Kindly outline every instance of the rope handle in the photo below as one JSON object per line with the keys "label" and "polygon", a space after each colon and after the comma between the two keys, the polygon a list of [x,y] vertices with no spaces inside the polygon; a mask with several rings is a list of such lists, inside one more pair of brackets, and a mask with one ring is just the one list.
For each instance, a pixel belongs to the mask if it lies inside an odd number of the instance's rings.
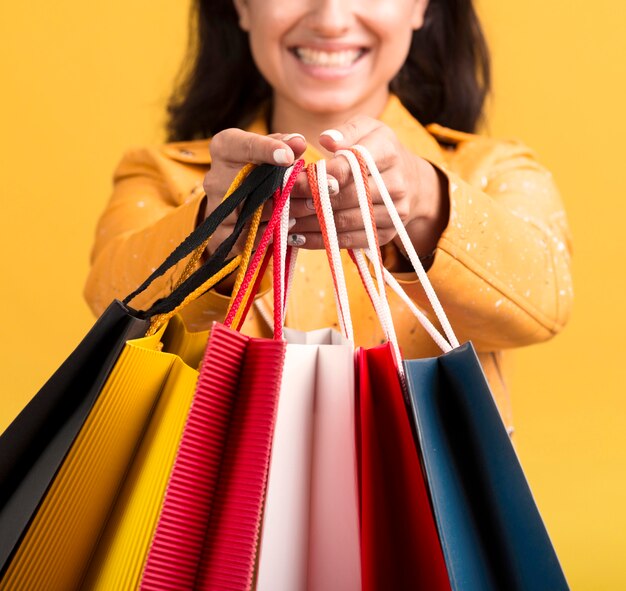
{"label": "rope handle", "polygon": [[[273,302],[274,318],[273,322],[275,326],[280,323],[281,329],[284,327],[286,300],[285,302],[286,286],[286,277],[285,272],[286,268],[287,248],[288,228],[290,204],[290,200],[287,200],[281,212],[279,221],[274,230],[273,237],[274,250],[273,255],[274,262],[273,285]],[[285,174],[284,184],[288,183],[288,178]]]}
{"label": "rope handle", "polygon": [[[251,228],[246,241],[242,254],[242,261],[232,290],[232,294],[238,293],[244,280],[252,255],[263,211],[263,207],[260,207],[255,213],[251,224]],[[231,295],[231,297],[227,311],[228,314],[235,298]]]}
{"label": "rope handle", "polygon": [[[368,248],[361,251],[351,251],[350,255],[352,260],[356,265],[367,292],[381,322],[385,324],[393,322],[389,308],[381,307],[380,296],[376,292],[366,260],[366,256],[374,267],[379,263],[385,283],[398,295],[414,314],[423,327],[439,347],[445,352],[451,351],[452,347],[422,311],[416,306],[393,276],[384,266],[379,252],[375,256]],[[359,162],[361,177],[368,176],[365,161],[360,152],[351,149]],[[375,233],[375,221],[371,207],[369,217],[363,216],[364,225],[371,224]]]}
{"label": "rope handle", "polygon": [[[211,235],[195,250],[178,280],[175,285],[174,289],[178,288],[182,283],[190,277],[200,260],[211,239],[212,235]],[[246,164],[237,174],[226,193],[222,199],[221,203],[227,200],[242,183],[243,181],[254,168],[254,164]]]}
{"label": "rope handle", "polygon": [[[246,300],[250,301],[257,294],[253,291],[261,282],[257,281],[259,268],[265,255],[271,240],[274,236],[274,232],[279,221],[284,207],[288,200],[298,175],[304,166],[304,161],[298,160],[291,169],[287,169],[284,175],[286,179],[282,191],[277,189],[274,199],[274,208],[272,214],[246,272],[244,279],[236,295],[229,312],[224,322],[225,326],[232,326],[237,316],[239,309],[243,306],[244,311],[250,307],[246,305]],[[274,339],[282,339],[282,309],[279,309],[280,321],[275,312],[274,325]],[[274,274],[274,287],[280,289],[279,270],[275,264]]]}
{"label": "rope handle", "polygon": [[354,331],[351,316],[345,276],[343,271],[336,227],[328,189],[325,160],[320,160],[307,168],[307,175],[316,213],[319,222],[333,282],[335,299],[343,334],[350,342],[354,343]]}
{"label": "rope handle", "polygon": [[363,159],[372,176],[406,252],[430,303],[450,345],[454,348],[459,347],[459,342],[454,332],[417,253],[394,205],[391,197],[373,158],[367,149],[360,145],[356,145],[351,148],[352,154],[359,154]]}
{"label": "rope handle", "polygon": [[404,386],[404,373],[401,354],[387,299],[386,290],[382,271],[383,267],[374,217],[372,200],[369,185],[365,180],[362,168],[355,154],[349,150],[339,150],[335,155],[345,157],[350,167],[354,181],[361,214],[364,224],[364,228],[369,249],[373,254],[373,263],[377,285],[377,291],[380,304],[379,309],[379,318],[391,344],[401,382]]}

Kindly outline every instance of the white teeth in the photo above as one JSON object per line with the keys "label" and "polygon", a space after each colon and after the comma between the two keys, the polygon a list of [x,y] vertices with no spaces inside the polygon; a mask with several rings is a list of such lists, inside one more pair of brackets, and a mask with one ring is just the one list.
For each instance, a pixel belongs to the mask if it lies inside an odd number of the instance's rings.
{"label": "white teeth", "polygon": [[307,48],[296,48],[295,51],[298,57],[304,64],[331,68],[336,67],[346,67],[352,65],[360,56],[363,50],[355,49],[329,52]]}

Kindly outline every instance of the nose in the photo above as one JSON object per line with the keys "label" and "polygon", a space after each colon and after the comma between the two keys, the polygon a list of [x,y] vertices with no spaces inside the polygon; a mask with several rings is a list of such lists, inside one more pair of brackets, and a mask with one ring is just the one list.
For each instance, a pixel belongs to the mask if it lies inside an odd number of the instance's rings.
{"label": "nose", "polygon": [[350,28],[353,23],[355,18],[352,0],[311,0],[310,4],[309,21],[310,28],[322,37],[333,37],[342,35]]}

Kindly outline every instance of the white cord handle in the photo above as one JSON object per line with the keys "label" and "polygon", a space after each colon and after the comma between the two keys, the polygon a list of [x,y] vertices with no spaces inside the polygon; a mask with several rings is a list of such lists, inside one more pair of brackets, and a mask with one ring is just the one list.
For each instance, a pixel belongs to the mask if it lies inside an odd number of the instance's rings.
{"label": "white cord handle", "polygon": [[335,297],[344,335],[350,342],[354,344],[354,334],[345,277],[342,264],[338,239],[328,188],[326,169],[326,162],[322,159],[315,163],[320,203],[329,242],[329,261],[333,268],[336,281]]}
{"label": "white cord handle", "polygon": [[371,217],[365,183],[358,160],[350,150],[340,150],[334,155],[341,155],[347,159],[351,169],[354,181],[369,249],[374,254],[372,261],[378,286],[379,306],[379,318],[395,355],[401,380],[404,384],[404,373],[400,351],[386,294],[381,262],[377,245],[375,224]]}
{"label": "white cord handle", "polygon": [[[426,315],[418,308],[392,274],[384,267],[383,272],[385,281],[410,309],[417,318],[422,326],[444,353],[451,351],[453,347],[450,344],[445,338],[430,321]],[[370,253],[369,249],[365,249],[365,254],[370,261],[373,261],[375,257]]]}
{"label": "white cord handle", "polygon": [[372,303],[384,333],[387,340],[390,340],[389,329],[389,323],[381,304],[381,300],[370,273],[364,253],[362,250],[351,250],[352,253],[357,266],[364,286]]}
{"label": "white cord handle", "polygon": [[[394,277],[386,268],[382,268],[385,281],[410,309],[427,332],[444,353],[452,350],[452,348],[445,338],[430,321],[426,315],[418,308]],[[380,299],[373,282],[365,256],[375,265],[375,258],[367,248],[363,250],[353,251],[354,256],[366,289],[382,325],[384,312],[380,308]],[[383,328],[388,339],[386,327]]]}
{"label": "white cord handle", "polygon": [[[353,148],[359,151],[364,158],[397,232],[408,255],[414,269],[425,291],[429,301],[453,349],[459,346],[459,342],[442,307],[403,224],[396,209],[373,158],[366,148],[356,144]],[[342,150],[336,154],[347,152]],[[350,152],[355,159],[357,158]]]}

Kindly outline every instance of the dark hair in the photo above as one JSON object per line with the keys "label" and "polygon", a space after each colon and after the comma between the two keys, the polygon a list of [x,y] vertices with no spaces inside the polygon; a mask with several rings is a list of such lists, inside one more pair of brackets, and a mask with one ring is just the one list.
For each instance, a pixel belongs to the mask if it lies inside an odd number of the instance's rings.
{"label": "dark hair", "polygon": [[[171,141],[191,140],[211,136],[228,127],[247,127],[255,117],[260,105],[271,99],[271,88],[258,71],[251,55],[247,34],[238,27],[238,17],[232,0],[195,0],[190,19],[190,34],[187,60],[168,104],[168,136]],[[474,131],[481,116],[485,98],[490,88],[490,69],[488,49],[471,0],[430,0],[422,28],[414,32],[409,54],[405,63],[389,86],[415,118],[423,124],[435,122],[448,127],[469,132]]]}

